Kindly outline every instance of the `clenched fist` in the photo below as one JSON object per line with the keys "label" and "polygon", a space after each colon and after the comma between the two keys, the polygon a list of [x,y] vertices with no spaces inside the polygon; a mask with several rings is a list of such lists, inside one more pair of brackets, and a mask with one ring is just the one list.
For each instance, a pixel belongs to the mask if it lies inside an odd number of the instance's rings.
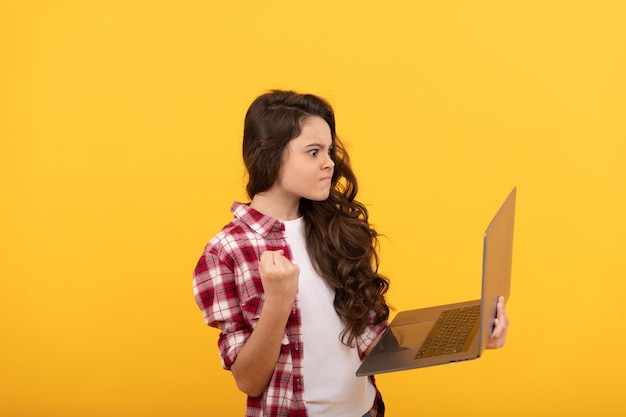
{"label": "clenched fist", "polygon": [[265,294],[265,298],[266,302],[277,303],[282,303],[290,308],[297,294],[298,286],[299,267],[284,256],[284,250],[268,251],[262,253],[259,264],[259,271]]}

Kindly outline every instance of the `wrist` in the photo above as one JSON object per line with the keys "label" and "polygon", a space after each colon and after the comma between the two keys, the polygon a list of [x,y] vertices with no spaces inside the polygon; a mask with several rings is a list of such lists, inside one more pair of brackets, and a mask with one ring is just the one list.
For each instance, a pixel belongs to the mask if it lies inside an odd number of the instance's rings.
{"label": "wrist", "polygon": [[270,296],[269,298],[266,294],[264,303],[262,313],[266,313],[270,315],[277,315],[284,316],[282,315],[288,316],[292,310],[293,304],[293,300],[291,301],[283,297],[276,297]]}

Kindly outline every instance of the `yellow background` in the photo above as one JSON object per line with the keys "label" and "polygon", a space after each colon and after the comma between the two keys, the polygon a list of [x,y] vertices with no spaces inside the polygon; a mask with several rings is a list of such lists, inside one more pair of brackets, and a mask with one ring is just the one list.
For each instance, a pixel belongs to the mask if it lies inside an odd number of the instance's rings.
{"label": "yellow background", "polygon": [[[230,202],[244,198],[240,145],[244,112],[254,97],[268,88],[288,88],[324,95],[335,105],[339,133],[349,147],[361,185],[361,197],[382,234],[382,270],[393,280],[389,300],[398,311],[479,296],[483,229],[512,187],[518,188],[512,295],[508,308],[512,321],[507,347],[467,363],[382,375],[378,379],[391,416],[520,415],[616,416],[626,412],[623,396],[625,307],[626,165],[626,8],[622,1],[464,1],[316,2],[92,1],[6,1],[0,7],[1,54],[0,163],[0,416],[243,416],[244,402],[228,372],[221,370],[216,347],[217,331],[206,327],[192,297],[191,272],[206,242],[230,219]],[[463,389],[453,401],[442,388],[450,385]]]}

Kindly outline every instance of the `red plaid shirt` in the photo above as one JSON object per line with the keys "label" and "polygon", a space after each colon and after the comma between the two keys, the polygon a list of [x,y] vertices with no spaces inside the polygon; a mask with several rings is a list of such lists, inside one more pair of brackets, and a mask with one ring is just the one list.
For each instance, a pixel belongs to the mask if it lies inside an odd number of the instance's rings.
{"label": "red plaid shirt", "polygon": [[[264,300],[262,285],[258,270],[258,262],[263,251],[283,249],[286,257],[292,260],[292,253],[284,234],[285,227],[281,221],[262,214],[242,203],[234,203],[231,210],[235,216],[234,220],[223,228],[207,245],[196,267],[193,280],[194,294],[206,323],[221,330],[218,343],[224,369],[230,369],[238,354],[255,327],[261,312]],[[303,394],[303,343],[300,311],[296,297],[285,329],[279,357],[273,375],[264,393],[257,397],[248,396],[246,417],[272,416],[307,417]],[[387,327],[387,323],[377,324],[372,323],[356,340],[360,357],[377,335]],[[384,416],[384,405],[378,389],[371,417]]]}

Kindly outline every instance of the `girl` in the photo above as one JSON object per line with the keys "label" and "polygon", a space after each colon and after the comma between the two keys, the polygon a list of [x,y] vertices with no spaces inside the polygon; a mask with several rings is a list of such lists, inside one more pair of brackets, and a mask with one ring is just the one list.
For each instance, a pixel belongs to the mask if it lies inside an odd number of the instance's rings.
{"label": "girl", "polygon": [[[390,282],[378,272],[377,233],[369,223],[367,208],[355,199],[358,188],[346,151],[336,134],[333,109],[324,99],[312,95],[278,90],[261,95],[250,105],[244,123],[243,157],[249,178],[247,188],[250,204],[234,203],[231,210],[236,218],[209,242],[195,269],[194,294],[207,324],[221,330],[218,344],[224,368],[231,371],[240,390],[247,394],[247,416],[314,416],[379,417],[384,415],[384,403],[372,377],[356,377],[355,372],[368,349],[387,326],[389,310],[385,297]],[[503,343],[508,323],[505,316],[497,324],[491,344],[496,348]]]}

